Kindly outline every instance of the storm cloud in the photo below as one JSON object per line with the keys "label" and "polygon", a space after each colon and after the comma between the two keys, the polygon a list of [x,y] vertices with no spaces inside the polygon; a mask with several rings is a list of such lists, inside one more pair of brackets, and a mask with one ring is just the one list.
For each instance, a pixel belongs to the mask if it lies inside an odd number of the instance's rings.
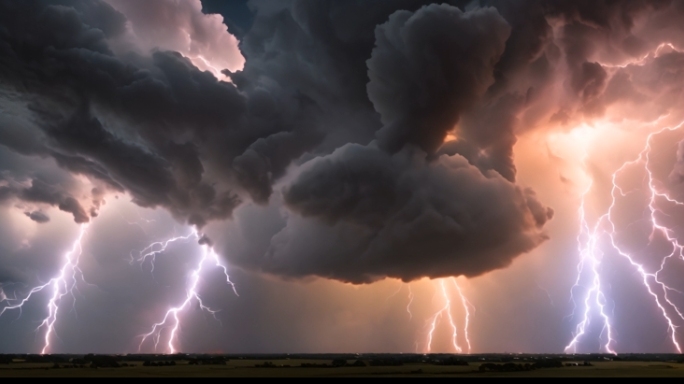
{"label": "storm cloud", "polygon": [[[281,215],[263,227],[274,228],[244,255],[224,254],[236,266],[286,277],[318,276],[362,284],[391,276],[408,280],[457,275],[476,276],[503,267],[548,239],[545,229],[554,212],[530,189],[517,183],[514,149],[520,134],[541,129],[565,129],[587,117],[601,116],[616,106],[665,95],[648,88],[653,66],[673,75],[680,69],[677,51],[649,58],[649,68],[616,64],[639,59],[665,41],[652,26],[656,19],[668,30],[680,28],[671,14],[682,11],[678,3],[666,1],[611,2],[544,1],[453,1],[435,5],[430,1],[251,1],[255,19],[237,41],[218,15],[203,15],[200,1],[0,0],[0,145],[18,155],[52,160],[67,173],[88,179],[87,185],[56,180],[46,185],[39,176],[5,167],[0,196],[5,204],[18,204],[33,221],[44,222],[40,204],[55,206],[72,214],[76,223],[90,222],[110,196],[125,194],[141,207],[165,208],[179,221],[202,229],[229,219],[246,203],[276,209]],[[663,105],[649,104],[655,114],[663,114],[676,103],[671,99]],[[227,247],[215,232],[210,241],[220,249]]]}

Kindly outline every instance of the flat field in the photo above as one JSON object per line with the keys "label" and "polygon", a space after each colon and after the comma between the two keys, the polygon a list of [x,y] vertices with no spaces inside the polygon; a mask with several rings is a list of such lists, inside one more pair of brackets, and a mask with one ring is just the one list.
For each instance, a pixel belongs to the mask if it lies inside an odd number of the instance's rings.
{"label": "flat field", "polygon": [[301,364],[330,364],[331,360],[284,359],[280,360],[251,360],[230,360],[224,365],[192,365],[185,361],[179,360],[172,366],[144,366],[142,361],[128,361],[124,367],[112,368],[97,368],[91,367],[73,368],[63,363],[58,369],[54,363],[38,363],[22,362],[0,365],[0,377],[502,377],[684,377],[684,364],[676,362],[642,361],[604,361],[592,362],[590,366],[582,366],[582,361],[576,361],[580,366],[565,366],[573,363],[565,360],[563,368],[541,368],[525,371],[510,371],[506,372],[480,371],[480,365],[485,363],[471,362],[467,365],[439,365],[423,362],[413,362],[395,366],[301,367]]}

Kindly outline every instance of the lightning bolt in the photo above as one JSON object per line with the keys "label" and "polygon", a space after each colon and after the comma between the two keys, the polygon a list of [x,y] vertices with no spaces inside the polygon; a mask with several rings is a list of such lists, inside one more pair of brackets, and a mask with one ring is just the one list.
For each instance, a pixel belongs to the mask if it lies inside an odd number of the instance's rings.
{"label": "lightning bolt", "polygon": [[[56,324],[60,314],[63,310],[63,300],[65,296],[70,295],[75,306],[77,292],[81,284],[91,285],[85,280],[83,272],[79,267],[80,257],[83,251],[82,242],[87,231],[88,225],[83,223],[80,227],[78,236],[64,257],[64,261],[57,275],[44,284],[34,287],[22,298],[16,298],[16,291],[13,298],[8,297],[4,289],[0,286],[0,316],[9,311],[18,310],[21,317],[21,310],[35,295],[43,291],[50,292],[50,297],[46,306],[47,315],[36,329],[36,332],[44,331],[42,354],[48,353],[51,348],[52,341],[56,335]],[[230,286],[233,292],[238,295],[235,285],[231,282],[228,272],[228,268],[222,264],[218,255],[203,239],[195,230],[190,234],[152,243],[143,249],[136,259],[131,252],[131,262],[139,262],[142,267],[148,261],[152,267],[149,272],[153,274],[156,257],[164,252],[174,243],[193,238],[203,243],[201,247],[202,256],[196,269],[191,272],[185,299],[179,306],[169,309],[161,322],[154,324],[150,332],[142,336],[140,349],[149,337],[154,338],[155,351],[158,346],[162,330],[171,327],[167,348],[168,353],[175,353],[178,335],[181,323],[180,314],[195,301],[201,309],[207,311],[216,319],[218,311],[204,304],[198,290],[198,286],[207,264],[211,263],[224,274],[226,283]]]}
{"label": "lightning bolt", "polygon": [[[55,332],[55,325],[62,298],[67,294],[71,294],[75,301],[74,290],[76,287],[77,276],[78,274],[83,282],[84,280],[82,271],[79,267],[80,256],[82,253],[82,241],[88,225],[81,225],[80,233],[72,248],[65,256],[65,263],[61,269],[59,275],[48,284],[52,286],[52,290],[53,294],[48,303],[48,317],[39,325],[38,329],[45,327],[44,346],[40,354],[45,354],[49,350],[51,337]],[[71,270],[71,280],[66,276]]]}
{"label": "lightning bolt", "polygon": [[573,339],[565,348],[566,353],[572,352],[576,354],[578,342],[585,333],[590,322],[592,308],[596,308],[601,318],[603,327],[599,339],[603,333],[607,333],[607,341],[603,346],[608,353],[616,354],[611,345],[614,341],[612,337],[613,332],[610,319],[606,313],[606,298],[602,289],[599,269],[603,255],[598,244],[600,225],[604,216],[597,221],[596,225],[592,227],[588,224],[586,216],[585,201],[593,182],[582,195],[579,211],[580,223],[580,231],[577,239],[579,248],[580,260],[577,279],[571,292],[577,287],[581,286],[582,276],[589,274],[590,286],[584,297],[584,308],[582,319],[576,328]]}
{"label": "lightning bolt", "polygon": [[472,352],[471,351],[471,344],[469,336],[470,311],[470,306],[474,308],[470,302],[466,298],[457,282],[456,278],[452,277],[451,279],[458,293],[465,312],[465,316],[464,333],[465,340],[468,347],[468,353]]}
{"label": "lightning bolt", "polygon": [[[593,282],[585,297],[583,318],[577,327],[572,340],[564,350],[576,352],[579,340],[585,334],[589,321],[591,309],[597,309],[603,320],[604,331],[607,331],[607,341],[604,346],[605,350],[610,353],[615,353],[610,344],[614,342],[609,318],[605,313],[605,296],[601,289],[599,268],[603,254],[600,249],[599,238],[605,235],[610,246],[633,267],[640,277],[644,288],[652,298],[666,323],[673,347],[681,354],[682,350],[677,338],[675,316],[684,321],[684,313],[671,299],[669,293],[674,292],[681,293],[661,280],[659,275],[664,270],[666,262],[676,256],[680,259],[684,259],[684,247],[675,236],[674,230],[659,222],[657,215],[661,211],[656,207],[659,200],[676,205],[684,205],[684,203],[674,199],[657,188],[650,164],[653,138],[665,132],[679,130],[684,124],[683,122],[676,126],[663,128],[648,135],[643,149],[635,160],[625,162],[612,174],[611,203],[607,211],[597,221],[593,228],[589,228],[586,220],[584,199],[589,190],[583,194],[580,209],[580,233],[578,240],[580,247],[580,259],[578,278],[574,286],[580,286],[580,277],[587,264]],[[632,254],[621,247],[616,239],[617,231],[613,215],[618,198],[628,196],[618,182],[618,176],[631,166],[641,166],[647,175],[648,217],[651,228],[649,239],[649,245],[653,242],[656,234],[661,234],[671,247],[672,251],[663,257],[659,270],[650,273],[644,265],[636,261]],[[583,235],[587,239],[582,241]]]}
{"label": "lightning bolt", "polygon": [[411,311],[410,308],[411,304],[413,303],[414,295],[413,293],[410,285],[408,285],[408,303],[406,307],[406,310],[409,315],[409,319],[411,320],[413,316]]}
{"label": "lightning bolt", "polygon": [[131,263],[138,262],[142,269],[145,262],[149,260],[151,266],[150,273],[153,275],[156,256],[166,251],[171,244],[182,240],[187,240],[191,238],[198,238],[197,232],[192,232],[185,236],[181,236],[173,237],[163,241],[154,242],[145,247],[143,250],[139,251],[139,256],[136,260],[133,256],[133,252],[131,252]]}
{"label": "lightning bolt", "polygon": [[[167,310],[162,320],[154,324],[149,332],[141,336],[141,341],[139,345],[139,351],[142,350],[144,343],[150,339],[153,341],[155,352],[159,346],[163,329],[171,328],[166,346],[166,353],[173,354],[177,352],[178,334],[180,330],[181,324],[180,314],[185,310],[194,302],[203,310],[211,314],[216,320],[220,322],[216,316],[219,310],[213,309],[204,303],[199,292],[198,286],[206,264],[211,261],[215,267],[221,269],[226,279],[226,283],[232,288],[233,292],[238,295],[235,285],[230,280],[227,267],[222,264],[219,257],[210,245],[206,244],[201,245],[202,256],[196,269],[191,272],[185,298],[180,305],[171,308]],[[175,237],[162,242],[153,243],[147,247],[141,253],[143,262],[148,257],[152,257],[152,261],[156,255],[166,250],[169,245],[174,242],[183,239],[187,239],[191,237],[198,239],[203,238],[195,231],[189,235],[182,237]],[[160,248],[155,251],[152,249],[156,246]]]}
{"label": "lightning bolt", "polygon": [[79,266],[80,257],[82,253],[82,241],[88,227],[88,224],[82,224],[77,238],[72,245],[71,249],[64,255],[64,262],[57,276],[54,277],[45,284],[37,286],[31,289],[25,297],[21,299],[9,299],[3,294],[5,300],[1,301],[9,304],[0,310],[0,317],[8,310],[20,310],[20,315],[24,304],[30,301],[34,295],[45,290],[51,291],[51,295],[47,305],[47,315],[36,329],[37,332],[43,329],[45,330],[43,346],[41,350],[41,354],[45,354],[49,351],[52,339],[56,334],[55,327],[62,300],[67,295],[71,295],[74,300],[74,306],[76,298],[73,291],[78,290],[77,283],[80,281],[87,284],[84,278],[83,273]]}
{"label": "lightning bolt", "polygon": [[204,66],[208,68],[209,70],[217,79],[225,81],[231,81],[229,77],[223,74],[220,69],[215,66],[208,60],[201,55],[196,55],[198,56],[190,57],[190,58],[193,63],[197,63],[193,60],[197,60],[200,62],[204,64]]}
{"label": "lightning bolt", "polygon": [[406,286],[408,291],[408,302],[406,307],[406,311],[409,315],[409,320],[411,320],[413,316],[411,311],[410,308],[414,297],[410,284],[402,284],[397,291],[396,291],[386,299],[386,303],[390,299],[395,296]]}
{"label": "lightning bolt", "polygon": [[[440,320],[446,315],[451,331],[451,343],[453,348],[456,353],[462,353],[463,349],[458,342],[458,328],[452,313],[452,304],[453,300],[447,288],[446,279],[440,279],[435,285],[443,300],[444,304],[441,308],[430,317],[428,321],[429,327],[426,338],[426,352],[430,353],[432,348],[432,344],[434,337],[434,333]],[[452,282],[454,287],[459,294],[460,302],[463,306],[465,314],[464,335],[469,354],[471,350],[471,344],[468,331],[470,319],[470,305],[457,282],[456,278],[452,277],[448,279]]]}

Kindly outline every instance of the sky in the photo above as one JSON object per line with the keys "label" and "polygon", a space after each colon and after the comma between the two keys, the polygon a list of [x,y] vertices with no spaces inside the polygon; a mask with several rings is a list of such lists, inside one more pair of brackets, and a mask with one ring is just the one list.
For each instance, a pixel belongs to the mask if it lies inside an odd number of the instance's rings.
{"label": "sky", "polygon": [[681,352],[684,347],[684,286],[678,277],[684,270],[684,110],[684,2],[672,0],[602,1],[553,0],[393,1],[273,0],[226,1],[204,0],[0,0],[0,353],[362,353],[366,352],[467,353],[616,353]]}

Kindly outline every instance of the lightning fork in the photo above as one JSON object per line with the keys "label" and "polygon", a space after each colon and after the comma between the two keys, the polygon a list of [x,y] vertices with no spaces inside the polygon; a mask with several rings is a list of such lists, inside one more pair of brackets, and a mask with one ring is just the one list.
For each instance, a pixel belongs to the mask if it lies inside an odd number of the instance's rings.
{"label": "lightning fork", "polygon": [[[166,347],[166,353],[173,354],[178,351],[178,335],[180,331],[181,323],[180,314],[189,307],[191,303],[196,302],[199,308],[211,314],[216,320],[220,322],[216,315],[219,311],[205,305],[199,293],[198,288],[199,282],[205,269],[205,264],[209,261],[213,261],[216,267],[222,271],[228,284],[236,295],[238,295],[235,285],[231,281],[229,277],[227,267],[221,263],[218,255],[208,243],[201,244],[202,256],[197,267],[191,273],[185,298],[181,304],[175,307],[168,309],[161,321],[154,324],[149,332],[140,336],[139,351],[141,350],[145,342],[149,339],[153,340],[155,351],[158,349],[161,338],[162,331],[167,328],[171,328]],[[163,244],[163,250],[153,252],[155,255],[164,251],[172,242],[182,238],[187,238],[194,237],[198,239],[204,238],[195,231],[186,237],[179,237],[152,244]],[[150,249],[149,245],[146,249]]]}
{"label": "lightning fork", "polygon": [[[672,198],[668,194],[658,190],[650,166],[652,148],[651,143],[654,137],[667,131],[679,130],[684,123],[672,127],[663,128],[648,135],[643,149],[635,160],[624,162],[611,176],[611,203],[607,211],[597,221],[596,226],[590,229],[586,221],[584,202],[587,192],[583,193],[580,209],[581,230],[578,239],[580,246],[580,263],[578,267],[578,276],[575,286],[579,285],[584,265],[589,259],[594,283],[585,297],[585,310],[583,319],[577,326],[575,335],[565,350],[576,352],[577,343],[584,334],[589,323],[590,296],[594,296],[596,306],[604,320],[604,331],[608,330],[608,340],[604,347],[609,353],[616,353],[610,346],[613,341],[610,320],[604,311],[605,296],[601,290],[599,266],[603,255],[598,246],[598,240],[601,235],[607,235],[611,247],[633,267],[639,275],[647,292],[653,299],[667,325],[672,344],[678,352],[682,352],[681,346],[677,340],[677,325],[670,314],[673,310],[680,320],[684,320],[684,312],[670,299],[669,292],[681,292],[669,286],[659,278],[660,273],[664,270],[666,262],[676,256],[680,259],[684,259],[684,247],[675,236],[674,231],[658,221],[657,213],[662,211],[656,207],[658,198],[676,205],[684,205],[684,203]],[[655,272],[648,272],[643,264],[637,262],[633,256],[619,245],[616,239],[617,227],[612,218],[618,198],[627,196],[616,179],[630,166],[642,165],[647,177],[649,221],[651,226],[649,244],[653,241],[656,233],[660,233],[672,247],[672,251],[663,257],[659,269]],[[589,238],[584,248],[581,239],[583,234]],[[662,293],[662,298],[654,288],[658,288]],[[598,253],[602,257],[595,257]]]}

